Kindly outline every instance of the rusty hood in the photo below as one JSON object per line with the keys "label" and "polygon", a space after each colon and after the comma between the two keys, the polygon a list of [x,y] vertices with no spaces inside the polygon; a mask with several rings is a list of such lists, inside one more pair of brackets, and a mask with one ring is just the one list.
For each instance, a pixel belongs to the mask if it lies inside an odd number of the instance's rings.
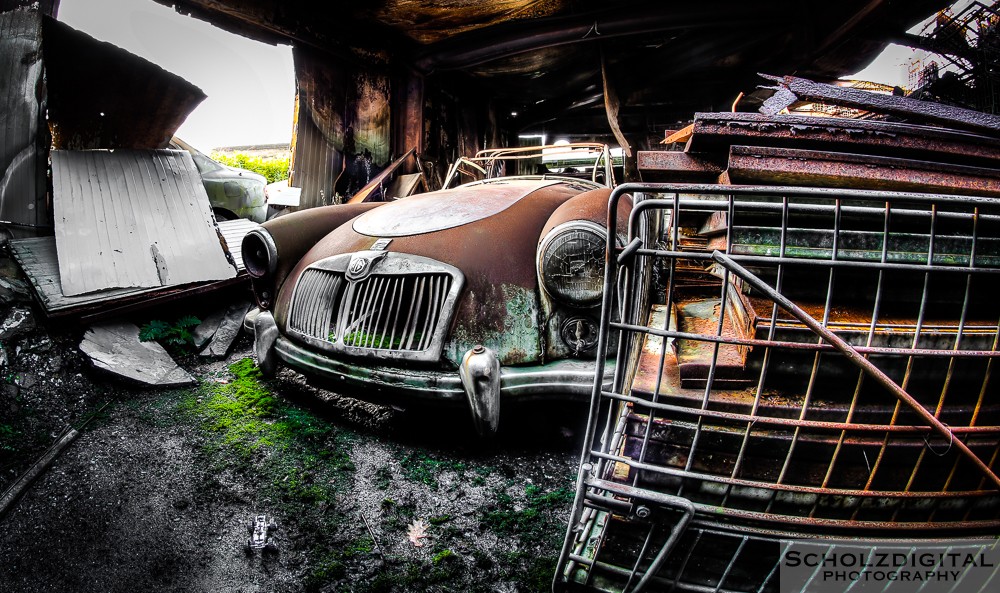
{"label": "rusty hood", "polygon": [[403,199],[366,212],[336,229],[321,240],[301,260],[280,289],[274,316],[282,328],[286,322],[293,287],[304,270],[313,263],[335,255],[367,250],[379,239],[391,239],[385,251],[423,256],[457,267],[465,275],[465,282],[448,335],[443,357],[455,363],[472,345],[483,344],[497,351],[503,364],[540,362],[545,350],[540,330],[542,323],[535,264],[536,250],[541,233],[553,211],[569,199],[589,189],[586,185],[554,180],[502,180],[429,193]]}

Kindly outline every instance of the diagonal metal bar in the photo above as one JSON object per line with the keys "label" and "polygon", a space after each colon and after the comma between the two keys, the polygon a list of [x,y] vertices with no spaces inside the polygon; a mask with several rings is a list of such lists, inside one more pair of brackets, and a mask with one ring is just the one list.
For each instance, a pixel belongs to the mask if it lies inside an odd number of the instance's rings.
{"label": "diagonal metal bar", "polygon": [[857,365],[869,376],[891,392],[896,398],[910,407],[936,431],[956,446],[962,454],[975,464],[996,487],[1000,490],[1000,477],[944,424],[883,372],[846,342],[768,284],[721,252],[716,251],[711,255],[715,261],[767,296],[813,331],[821,336],[845,356],[848,360]]}

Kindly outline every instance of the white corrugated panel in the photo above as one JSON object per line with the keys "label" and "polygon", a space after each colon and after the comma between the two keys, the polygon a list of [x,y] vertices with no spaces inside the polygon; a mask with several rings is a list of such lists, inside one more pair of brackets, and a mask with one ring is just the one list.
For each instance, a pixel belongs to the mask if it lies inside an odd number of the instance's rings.
{"label": "white corrugated panel", "polygon": [[168,150],[95,150],[91,151],[52,151],[55,231],[62,291],[67,297],[112,288],[170,286],[232,278],[238,272],[225,256],[206,192],[189,152]]}

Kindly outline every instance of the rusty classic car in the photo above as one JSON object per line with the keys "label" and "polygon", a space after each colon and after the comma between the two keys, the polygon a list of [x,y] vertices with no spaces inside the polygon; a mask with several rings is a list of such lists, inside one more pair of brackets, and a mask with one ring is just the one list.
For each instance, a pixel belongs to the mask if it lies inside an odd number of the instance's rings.
{"label": "rusty classic car", "polygon": [[[498,430],[501,400],[535,398],[588,398],[594,380],[596,335],[603,283],[606,208],[614,176],[610,153],[606,145],[578,145],[492,150],[462,159],[451,168],[444,189],[400,199],[328,206],[281,216],[250,233],[242,244],[243,257],[253,282],[260,313],[254,312],[255,356],[266,375],[283,362],[303,373],[357,388],[349,393],[402,406],[427,402],[468,406],[479,434],[490,435]],[[448,185],[466,174],[476,179],[453,188]],[[578,166],[560,165],[553,153],[560,153]],[[531,172],[527,175],[500,176],[505,169]],[[604,365],[609,379],[614,365]],[[632,202],[622,202],[623,215]]]}

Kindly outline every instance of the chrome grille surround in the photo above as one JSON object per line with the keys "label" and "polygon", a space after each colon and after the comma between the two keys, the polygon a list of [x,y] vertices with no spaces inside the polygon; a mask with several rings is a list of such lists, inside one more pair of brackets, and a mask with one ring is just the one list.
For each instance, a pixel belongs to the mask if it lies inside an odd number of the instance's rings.
{"label": "chrome grille surround", "polygon": [[[394,360],[433,362],[440,360],[445,339],[465,278],[460,269],[429,258],[408,254],[377,252],[335,255],[312,264],[300,275],[293,290],[288,319],[288,333],[296,339],[325,352]],[[349,272],[352,260],[357,261],[359,255],[376,255],[369,271],[355,280]]]}

